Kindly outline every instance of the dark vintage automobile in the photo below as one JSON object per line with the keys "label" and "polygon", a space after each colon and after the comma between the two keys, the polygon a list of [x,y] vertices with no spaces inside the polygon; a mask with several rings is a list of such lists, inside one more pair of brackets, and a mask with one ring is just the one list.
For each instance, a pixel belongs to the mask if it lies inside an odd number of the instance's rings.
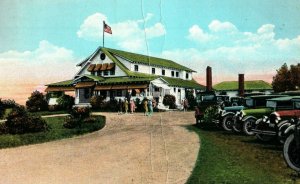
{"label": "dark vintage automobile", "polygon": [[229,97],[226,95],[216,95],[215,92],[211,91],[213,92],[203,92],[197,93],[196,99],[197,105],[197,110],[195,111],[195,115],[197,114],[201,114],[197,121],[197,123],[200,122],[198,123],[202,122],[204,112],[205,112],[207,108],[213,106],[219,107],[223,106],[222,107],[228,104],[229,104]]}
{"label": "dark vintage automobile", "polygon": [[[292,96],[288,97],[282,97],[268,100],[267,103],[267,108],[270,108],[273,112],[269,115],[266,114],[263,118],[258,119],[255,124],[255,129],[254,127],[253,131],[258,139],[264,141],[269,141],[275,138],[279,138],[279,140],[283,143],[286,138],[289,135],[283,133],[293,122],[289,119],[292,119],[300,117],[300,96]],[[281,132],[280,139],[279,136],[279,132]]]}
{"label": "dark vintage automobile", "polygon": [[226,126],[227,126],[229,130],[232,129],[236,132],[242,132],[242,131],[247,135],[254,135],[253,131],[252,130],[253,126],[257,119],[261,118],[264,114],[269,114],[273,111],[271,109],[266,107],[267,100],[270,99],[279,97],[283,97],[286,95],[257,95],[259,96],[255,96],[247,97],[245,100],[245,104],[247,108],[242,109],[242,110],[237,112],[234,116],[230,122],[226,122]]}
{"label": "dark vintage automobile", "polygon": [[295,123],[289,127],[291,128],[293,133],[289,135],[284,143],[283,150],[283,152],[284,158],[288,166],[297,172],[300,173],[300,122],[299,118],[292,119]]}

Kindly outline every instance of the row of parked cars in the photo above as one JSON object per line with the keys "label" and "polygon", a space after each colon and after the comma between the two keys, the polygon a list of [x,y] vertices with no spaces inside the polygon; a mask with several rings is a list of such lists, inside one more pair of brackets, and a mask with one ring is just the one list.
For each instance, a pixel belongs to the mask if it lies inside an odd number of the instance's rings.
{"label": "row of parked cars", "polygon": [[[224,95],[216,95],[212,92],[210,93],[206,93],[198,94],[198,110],[204,113],[208,106],[214,106],[218,109],[218,113],[214,117],[213,121],[217,126],[222,128],[227,131],[231,131],[244,134],[248,136],[254,136],[261,141],[265,142],[269,142],[277,139],[279,143],[284,144],[284,156],[287,163],[291,168],[299,172],[300,172],[300,142],[299,131],[300,127],[299,123],[300,113],[300,96],[291,96],[291,94],[287,94],[257,95],[249,96],[244,98],[236,97],[230,99]],[[196,123],[201,124],[201,120]]]}

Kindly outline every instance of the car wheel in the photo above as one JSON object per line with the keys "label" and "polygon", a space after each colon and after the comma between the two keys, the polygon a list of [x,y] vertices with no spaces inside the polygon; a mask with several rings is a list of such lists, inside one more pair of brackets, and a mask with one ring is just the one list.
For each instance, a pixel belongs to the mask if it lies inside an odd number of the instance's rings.
{"label": "car wheel", "polygon": [[248,118],[243,124],[243,131],[246,135],[251,136],[252,136],[254,135],[254,131],[253,133],[252,129],[257,119],[255,118]]}
{"label": "car wheel", "polygon": [[228,115],[224,117],[222,122],[222,126],[224,130],[228,131],[232,131],[233,121],[233,115]]}
{"label": "car wheel", "polygon": [[234,132],[239,133],[242,131],[242,127],[241,122],[238,121],[233,123],[233,127],[232,128]]}
{"label": "car wheel", "polygon": [[283,152],[284,156],[284,158],[288,166],[294,170],[298,172],[300,172],[300,156],[298,155],[299,151],[297,149],[296,143],[294,138],[294,134],[291,134],[287,139],[284,144]]}

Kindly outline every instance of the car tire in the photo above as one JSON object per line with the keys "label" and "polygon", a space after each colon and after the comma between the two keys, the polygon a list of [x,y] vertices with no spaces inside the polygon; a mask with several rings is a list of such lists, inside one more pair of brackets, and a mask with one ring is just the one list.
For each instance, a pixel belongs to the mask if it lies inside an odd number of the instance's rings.
{"label": "car tire", "polygon": [[222,126],[224,130],[228,131],[232,131],[233,123],[233,115],[228,115],[224,117],[222,122]]}
{"label": "car tire", "polygon": [[252,131],[251,131],[254,125],[257,120],[256,118],[248,118],[243,124],[243,132],[246,134],[244,135],[252,136],[256,134]]}
{"label": "car tire", "polygon": [[291,134],[286,140],[284,144],[283,153],[285,161],[289,167],[298,172],[300,172],[300,168],[299,155],[297,155],[296,144],[296,143],[294,139],[294,134]]}

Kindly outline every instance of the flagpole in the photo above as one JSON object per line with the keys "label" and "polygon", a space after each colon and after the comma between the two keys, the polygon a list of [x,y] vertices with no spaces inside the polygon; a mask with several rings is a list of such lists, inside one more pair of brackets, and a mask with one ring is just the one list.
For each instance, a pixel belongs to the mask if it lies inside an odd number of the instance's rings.
{"label": "flagpole", "polygon": [[103,21],[103,48],[104,46],[104,31],[105,21]]}

